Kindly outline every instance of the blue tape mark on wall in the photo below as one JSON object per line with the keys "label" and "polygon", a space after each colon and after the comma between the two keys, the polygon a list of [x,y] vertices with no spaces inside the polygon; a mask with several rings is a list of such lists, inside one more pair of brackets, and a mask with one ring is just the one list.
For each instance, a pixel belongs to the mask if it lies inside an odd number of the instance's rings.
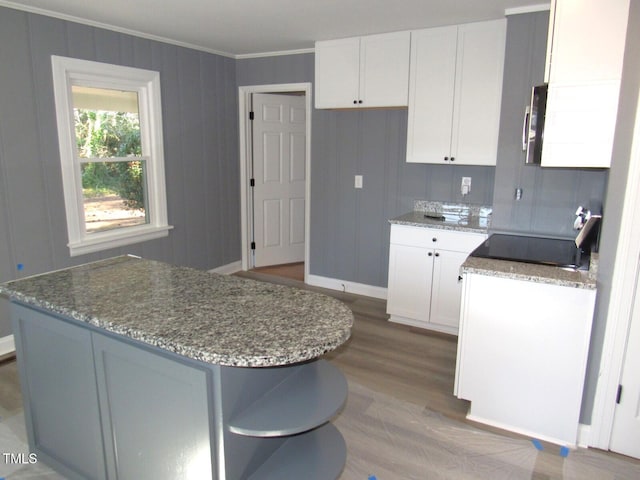
{"label": "blue tape mark on wall", "polygon": [[533,438],[532,443],[537,450],[542,451],[544,450],[544,448],[540,441],[536,439],[534,439]]}
{"label": "blue tape mark on wall", "polygon": [[569,448],[565,446],[564,446],[560,448],[560,456],[565,457],[565,458],[568,456],[569,452]]}
{"label": "blue tape mark on wall", "polygon": [[[24,265],[22,263],[18,263],[16,267],[18,271],[22,271],[24,269]],[[0,480],[4,480],[2,479],[0,478]]]}
{"label": "blue tape mark on wall", "polygon": [[[374,475],[369,475],[368,480],[377,480],[377,477]],[[1,478],[0,480],[2,480]]]}

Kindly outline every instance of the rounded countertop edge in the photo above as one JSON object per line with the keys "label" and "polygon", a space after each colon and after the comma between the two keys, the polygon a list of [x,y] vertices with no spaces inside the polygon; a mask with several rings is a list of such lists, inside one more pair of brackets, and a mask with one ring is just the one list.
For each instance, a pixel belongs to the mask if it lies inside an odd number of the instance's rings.
{"label": "rounded countertop edge", "polygon": [[570,271],[557,267],[546,265],[540,265],[502,260],[468,257],[461,267],[461,273],[467,273],[539,283],[591,290],[596,290],[596,280],[588,272]]}
{"label": "rounded countertop edge", "polygon": [[[335,337],[324,341],[313,347],[303,348],[293,348],[289,351],[283,351],[266,355],[255,355],[239,353],[235,354],[222,354],[209,352],[176,342],[167,341],[138,330],[123,327],[70,310],[17,293],[4,290],[0,287],[0,295],[4,295],[12,301],[50,313],[57,314],[65,319],[88,325],[100,333],[102,331],[128,339],[194,360],[216,365],[232,367],[276,367],[295,364],[315,359],[338,348],[350,339],[353,322],[353,313],[346,305],[342,304],[348,312],[350,322],[345,322],[345,327],[337,331]],[[327,297],[340,304],[339,300]]]}
{"label": "rounded countertop edge", "polygon": [[[201,362],[224,366],[251,367],[265,367],[290,365],[315,359],[339,347],[350,338],[355,316],[348,305],[338,299],[318,292],[175,266],[149,260],[116,257],[107,260],[38,275],[0,284],[0,294],[14,302],[107,335],[111,335]],[[141,270],[143,275],[154,279],[151,285],[138,287]],[[98,276],[86,281],[94,271]]]}

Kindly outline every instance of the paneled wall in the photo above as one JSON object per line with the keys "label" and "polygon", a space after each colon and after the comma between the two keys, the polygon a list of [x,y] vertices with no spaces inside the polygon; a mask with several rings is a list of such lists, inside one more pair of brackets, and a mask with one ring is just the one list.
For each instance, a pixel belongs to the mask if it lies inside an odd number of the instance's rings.
{"label": "paneled wall", "polygon": [[[543,83],[548,23],[548,11],[509,16],[508,21],[500,132],[493,202],[494,212],[492,222],[493,230],[500,230],[571,237],[576,235],[572,228],[576,208],[580,205],[597,211],[601,210],[607,182],[607,170],[586,169],[543,168],[533,165],[524,165],[525,153],[522,149],[522,128],[524,111],[530,100],[532,86]],[[523,189],[522,199],[516,202],[514,190],[519,187]]]}
{"label": "paneled wall", "polygon": [[[240,257],[238,134],[235,60],[162,43],[7,8],[0,8],[0,282],[121,254],[130,253],[177,264],[206,269],[237,261]],[[166,238],[98,253],[71,258],[68,249],[51,72],[52,54],[156,70],[161,73],[165,159],[169,223],[175,227]],[[0,305],[0,337],[8,333],[4,300]]]}
{"label": "paneled wall", "polygon": [[[612,159],[606,198],[605,216],[603,220],[600,259],[598,274],[598,298],[593,326],[583,402],[582,423],[590,424],[598,381],[609,308],[612,297],[617,297],[618,293],[612,291],[612,283],[623,215],[624,203],[632,154],[634,131],[640,120],[637,116],[637,107],[640,100],[640,57],[637,52],[640,48],[640,2],[631,1],[630,8],[618,113]],[[624,287],[638,291],[636,286],[632,284]],[[629,263],[637,260],[628,258]]]}
{"label": "paneled wall", "polygon": [[[462,176],[472,176],[472,193],[466,200],[475,203],[490,204],[493,196],[494,167],[471,167],[448,165],[418,165],[405,163],[406,146],[407,110],[399,108],[382,110],[316,110],[312,111],[311,168],[311,207],[310,270],[312,274],[383,287],[387,284],[389,230],[388,219],[412,210],[414,201],[424,199],[461,202],[460,185]],[[239,86],[305,82],[314,82],[314,62],[313,53],[284,56],[237,60],[237,80]],[[354,189],[354,175],[363,175],[363,189]]]}

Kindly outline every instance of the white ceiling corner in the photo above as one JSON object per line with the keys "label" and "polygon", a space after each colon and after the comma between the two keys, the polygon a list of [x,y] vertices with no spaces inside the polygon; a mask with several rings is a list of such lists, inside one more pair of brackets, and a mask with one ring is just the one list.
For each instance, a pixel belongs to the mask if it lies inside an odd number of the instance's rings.
{"label": "white ceiling corner", "polygon": [[159,7],[157,0],[105,0],[101,1],[73,0],[0,0],[0,5],[46,15],[236,58],[243,58],[288,53],[312,52],[314,41],[469,22],[500,18],[506,15],[547,8],[549,3],[532,0],[260,0],[166,0]]}

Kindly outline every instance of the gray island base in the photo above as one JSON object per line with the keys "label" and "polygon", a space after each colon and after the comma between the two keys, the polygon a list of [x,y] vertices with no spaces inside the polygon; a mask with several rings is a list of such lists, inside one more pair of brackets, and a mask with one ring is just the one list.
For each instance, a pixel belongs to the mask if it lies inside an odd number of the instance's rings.
{"label": "gray island base", "polygon": [[198,271],[130,257],[120,257],[0,285],[0,292],[11,298],[13,324],[30,449],[43,461],[71,479],[334,479],[340,475],[346,460],[346,445],[339,431],[329,422],[346,402],[347,381],[339,370],[319,357],[348,340],[354,316],[342,302],[316,293]]}

